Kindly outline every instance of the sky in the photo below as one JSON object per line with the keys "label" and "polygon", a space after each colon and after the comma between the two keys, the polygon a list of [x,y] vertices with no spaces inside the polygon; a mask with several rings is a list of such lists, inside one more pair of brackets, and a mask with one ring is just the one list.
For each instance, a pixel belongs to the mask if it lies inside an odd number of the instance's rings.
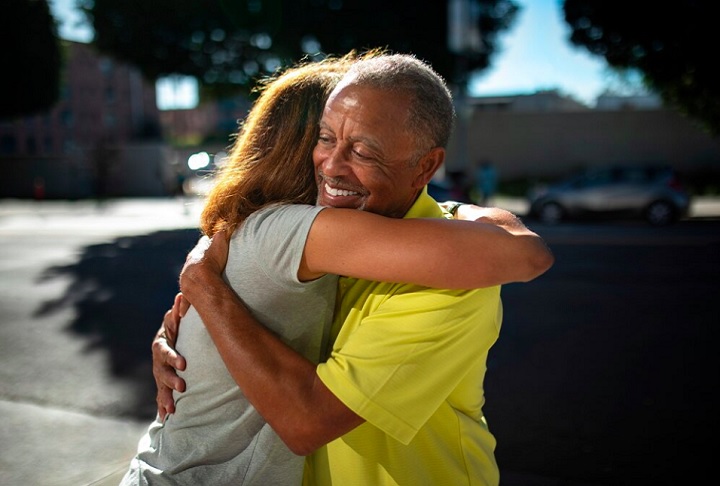
{"label": "sky", "polygon": [[[484,96],[530,94],[540,90],[557,90],[591,106],[609,83],[609,75],[604,59],[591,55],[582,49],[571,45],[568,40],[569,28],[563,18],[561,0],[515,0],[521,8],[513,28],[500,37],[500,50],[493,59],[491,67],[473,78],[468,89],[471,95]],[[49,0],[51,10],[58,20],[60,36],[65,39],[88,43],[93,38],[90,28],[76,25],[81,15],[74,12],[74,0]],[[198,101],[192,84],[163,80],[156,85],[159,109],[176,108],[189,108]]]}
{"label": "sky", "polygon": [[517,94],[529,94],[541,90],[556,89],[579,100],[592,105],[608,84],[609,74],[604,58],[593,56],[585,50],[574,46],[569,41],[570,29],[564,19],[560,0],[515,0],[522,8],[509,32],[500,37],[501,49],[492,60],[490,67],[472,80],[469,92],[478,96]]}

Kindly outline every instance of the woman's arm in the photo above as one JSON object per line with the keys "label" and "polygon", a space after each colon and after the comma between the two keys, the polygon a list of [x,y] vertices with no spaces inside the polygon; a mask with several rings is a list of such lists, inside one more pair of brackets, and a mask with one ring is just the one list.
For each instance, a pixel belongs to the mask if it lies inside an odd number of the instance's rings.
{"label": "woman's arm", "polygon": [[466,220],[422,219],[394,219],[358,210],[327,208],[320,212],[310,230],[298,276],[302,280],[309,280],[328,273],[372,280],[413,283],[426,286],[446,288],[478,288],[514,282],[526,282],[542,274],[552,266],[554,257],[541,238],[525,226],[514,214],[501,209],[464,205],[459,208],[455,216]]}

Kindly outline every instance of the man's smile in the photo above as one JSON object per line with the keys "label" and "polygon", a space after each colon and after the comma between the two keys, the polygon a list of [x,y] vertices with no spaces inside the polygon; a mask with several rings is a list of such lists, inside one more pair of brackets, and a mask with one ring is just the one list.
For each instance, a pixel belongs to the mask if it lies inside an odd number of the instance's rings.
{"label": "man's smile", "polygon": [[359,196],[360,193],[344,189],[336,188],[331,187],[328,183],[325,183],[324,186],[325,191],[331,196],[335,197],[338,196]]}

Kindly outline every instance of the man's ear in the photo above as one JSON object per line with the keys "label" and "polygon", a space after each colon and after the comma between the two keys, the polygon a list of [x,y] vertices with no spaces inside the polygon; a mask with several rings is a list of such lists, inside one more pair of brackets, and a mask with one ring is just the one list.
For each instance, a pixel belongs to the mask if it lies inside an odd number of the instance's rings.
{"label": "man's ear", "polygon": [[435,147],[422,157],[418,162],[419,171],[414,182],[414,188],[421,188],[428,184],[434,175],[444,162],[446,152],[444,148],[440,147]]}

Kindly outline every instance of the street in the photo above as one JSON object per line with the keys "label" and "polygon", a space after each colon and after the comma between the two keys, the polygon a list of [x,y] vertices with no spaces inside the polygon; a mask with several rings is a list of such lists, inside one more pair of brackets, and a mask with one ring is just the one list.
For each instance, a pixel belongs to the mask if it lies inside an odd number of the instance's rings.
{"label": "street", "polygon": [[[504,320],[500,339],[490,353],[485,410],[491,430],[498,440],[497,453],[504,486],[653,485],[688,484],[690,477],[709,477],[713,461],[710,446],[717,430],[717,337],[720,260],[720,218],[714,217],[683,221],[669,228],[653,228],[641,223],[578,223],[549,226],[527,223],[545,239],[557,257],[555,267],[533,282],[507,285],[503,288]],[[186,253],[197,239],[198,200],[146,200],[96,207],[90,203],[26,206],[0,212],[0,307],[0,408],[19,405],[131,423],[131,428],[119,432],[129,452],[155,411],[150,342],[177,289],[177,277]],[[35,445],[23,442],[39,436],[6,423],[1,426],[0,484],[76,484],[33,467],[53,453],[44,449],[42,459],[31,455]],[[25,461],[26,471],[18,472],[17,460]],[[63,443],[62,437],[52,437],[51,444]]]}
{"label": "street", "polygon": [[492,351],[487,380],[487,415],[498,440],[497,456],[502,469],[604,485],[667,485],[692,484],[691,478],[708,478],[714,460],[708,447],[717,432],[716,410],[718,313],[716,305],[720,292],[720,221],[685,221],[674,227],[655,229],[641,225],[599,224],[536,228],[556,254],[556,266],[533,283],[507,285],[502,293],[506,312],[500,340]]}

